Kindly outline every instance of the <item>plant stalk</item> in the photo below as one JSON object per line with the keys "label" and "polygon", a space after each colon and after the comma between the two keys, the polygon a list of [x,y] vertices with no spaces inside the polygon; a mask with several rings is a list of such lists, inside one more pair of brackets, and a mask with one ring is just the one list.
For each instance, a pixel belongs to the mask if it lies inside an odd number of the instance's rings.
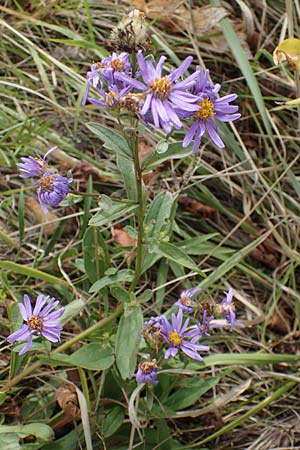
{"label": "plant stalk", "polygon": [[139,280],[142,271],[143,253],[143,230],[144,210],[143,187],[142,169],[140,164],[138,142],[139,140],[137,131],[135,131],[135,135],[132,141],[132,146],[134,162],[134,166],[136,178],[137,196],[138,207],[137,216],[137,231],[138,235],[137,242],[137,253],[135,265],[135,275],[130,287],[129,290],[131,292],[134,290]]}

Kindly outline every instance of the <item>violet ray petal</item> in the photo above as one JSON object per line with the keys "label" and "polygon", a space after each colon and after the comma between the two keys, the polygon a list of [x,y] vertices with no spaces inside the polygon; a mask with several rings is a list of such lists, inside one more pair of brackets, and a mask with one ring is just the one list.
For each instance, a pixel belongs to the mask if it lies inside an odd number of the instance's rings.
{"label": "violet ray petal", "polygon": [[197,352],[190,349],[183,345],[181,345],[181,350],[188,356],[193,359],[200,360],[204,359],[197,353]]}
{"label": "violet ray petal", "polygon": [[43,307],[46,303],[49,297],[50,296],[45,296],[41,294],[39,294],[37,298],[35,306],[33,310],[33,315],[38,315]]}
{"label": "violet ray petal", "polygon": [[28,351],[32,344],[32,340],[33,340],[31,333],[26,344],[23,349],[19,352],[19,355],[22,355]]}
{"label": "violet ray petal", "polygon": [[119,72],[115,74],[115,78],[120,81],[122,81],[128,84],[137,89],[142,91],[146,90],[147,86],[143,83],[139,81],[132,78],[126,74],[124,73]]}
{"label": "violet ray petal", "polygon": [[188,326],[190,319],[191,318],[187,318],[184,323],[182,327],[181,328],[181,333],[183,334],[186,329]]}
{"label": "violet ray petal", "polygon": [[222,140],[218,134],[216,130],[216,126],[212,119],[207,119],[206,124],[206,128],[208,133],[214,144],[220,148],[224,148],[225,146],[224,142]]}
{"label": "violet ray petal", "polygon": [[186,148],[191,142],[197,130],[198,126],[198,121],[195,121],[188,130],[184,138],[182,145],[183,148]]}
{"label": "violet ray petal", "polygon": [[237,99],[237,94],[231,94],[224,96],[216,99],[215,102],[217,104],[228,103]]}
{"label": "violet ray petal", "polygon": [[231,122],[240,118],[241,116],[242,115],[238,113],[234,114],[226,115],[218,113],[216,113],[214,117],[220,121],[223,122]]}
{"label": "violet ray petal", "polygon": [[156,99],[152,98],[151,107],[152,116],[153,118],[154,124],[158,129],[160,126],[159,115],[157,110],[156,103]]}
{"label": "violet ray petal", "polygon": [[172,129],[169,122],[168,122],[161,120],[161,125],[166,134],[169,134],[170,133]]}
{"label": "violet ray petal", "polygon": [[63,314],[65,310],[65,308],[63,307],[58,310],[47,315],[47,318],[46,316],[45,321],[52,321],[61,317]]}
{"label": "violet ray petal", "polygon": [[30,298],[27,294],[24,294],[24,303],[27,315],[27,318],[30,318],[32,315],[32,308]]}
{"label": "violet ray petal", "polygon": [[237,105],[230,105],[226,104],[226,105],[219,106],[221,105],[215,105],[214,111],[219,113],[228,114],[232,114],[237,112],[239,108]]}
{"label": "violet ray petal", "polygon": [[162,102],[159,98],[156,98],[155,101],[157,109],[159,115],[163,121],[168,122],[170,120],[168,116],[164,106]]}
{"label": "violet ray petal", "polygon": [[48,330],[43,330],[40,334],[48,340],[52,342],[58,342],[60,341],[60,337],[55,334],[56,333],[51,332]]}
{"label": "violet ray petal", "polygon": [[18,307],[20,312],[23,319],[23,320],[27,321],[27,320],[29,317],[28,318],[27,313],[25,307],[22,303],[18,303]]}
{"label": "violet ray petal", "polygon": [[182,126],[182,124],[177,115],[175,111],[170,105],[168,101],[164,101],[163,104],[165,108],[170,119],[174,125],[178,127],[177,129],[181,128]]}
{"label": "violet ray petal", "polygon": [[157,64],[154,75],[155,79],[161,78],[162,76],[162,71],[163,65],[167,58],[165,56],[161,56]]}
{"label": "violet ray petal", "polygon": [[171,80],[174,81],[184,74],[190,65],[193,59],[193,57],[192,56],[188,56],[181,64],[178,68],[172,71],[171,76]]}
{"label": "violet ray petal", "polygon": [[12,343],[17,340],[18,340],[22,341],[27,339],[30,336],[31,332],[28,326],[29,325],[23,324],[21,328],[13,333],[7,337],[7,341],[11,343]]}

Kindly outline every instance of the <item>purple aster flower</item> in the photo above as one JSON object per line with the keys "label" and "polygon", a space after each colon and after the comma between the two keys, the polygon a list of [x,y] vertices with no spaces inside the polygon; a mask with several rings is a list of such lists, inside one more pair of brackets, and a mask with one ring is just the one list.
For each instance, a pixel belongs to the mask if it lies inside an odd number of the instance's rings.
{"label": "purple aster flower", "polygon": [[[180,348],[188,357],[198,360],[202,360],[202,358],[197,351],[209,351],[209,347],[205,345],[199,345],[194,342],[199,339],[200,335],[196,337],[195,329],[186,332],[189,323],[189,319],[188,317],[182,325],[183,313],[182,309],[179,309],[177,316],[173,312],[172,317],[172,323],[170,324],[166,318],[162,315],[163,321],[161,331],[163,336],[165,340],[170,346],[166,351],[165,355],[165,359],[167,359],[171,356],[175,356]],[[190,341],[184,340],[187,338],[194,338]]]}
{"label": "purple aster flower", "polygon": [[28,156],[30,157],[21,157],[22,162],[17,164],[21,173],[20,176],[23,178],[37,177],[42,175],[44,171],[47,166],[46,159],[48,155],[52,152],[57,149],[57,146],[55,146],[48,150],[44,156],[45,157],[40,157],[39,155],[36,157]]}
{"label": "purple aster flower", "polygon": [[[198,68],[198,78],[192,90],[193,94],[201,97],[199,101],[197,102],[198,110],[192,114],[195,119],[190,128],[189,128],[183,141],[183,147],[186,148],[194,139],[194,144],[192,152],[194,154],[198,151],[201,141],[203,135],[206,131],[214,144],[220,148],[224,148],[225,145],[218,133],[218,128],[216,119],[222,122],[231,122],[240,118],[241,114],[237,113],[238,106],[229,104],[237,98],[237,94],[232,94],[218,98],[217,94],[220,89],[220,85],[213,85],[208,82],[208,71],[202,71]],[[183,115],[188,118],[188,113]]]}
{"label": "purple aster flower", "polygon": [[182,124],[179,118],[179,112],[188,112],[190,116],[200,108],[196,104],[198,97],[187,91],[193,85],[198,73],[196,72],[182,81],[177,81],[188,68],[193,58],[188,56],[179,67],[167,75],[162,76],[162,70],[166,57],[161,56],[158,63],[155,67],[151,61],[145,60],[141,50],[137,55],[137,59],[143,82],[130,77],[124,73],[115,74],[115,78],[120,80],[138,90],[143,92],[144,103],[141,109],[141,115],[146,116],[150,110],[154,125],[158,128],[163,128],[167,134],[171,132],[171,124],[177,129],[181,128]]}
{"label": "purple aster flower", "polygon": [[62,328],[59,324],[59,320],[63,313],[65,308],[61,307],[56,311],[52,312],[55,307],[59,305],[59,301],[54,298],[40,294],[37,299],[34,309],[32,310],[31,302],[29,296],[25,294],[24,297],[24,304],[19,303],[18,306],[23,319],[28,324],[23,324],[21,328],[7,337],[8,342],[12,343],[16,341],[22,341],[27,340],[27,343],[19,353],[21,355],[28,351],[32,344],[33,334],[36,334],[43,337],[52,342],[60,342],[60,333]]}
{"label": "purple aster flower", "polygon": [[48,211],[47,205],[53,207],[58,206],[61,201],[66,197],[70,190],[69,184],[73,180],[52,172],[46,172],[39,180],[39,187],[37,191],[39,201],[44,212],[47,213]]}
{"label": "purple aster flower", "polygon": [[184,311],[188,313],[192,312],[195,305],[195,304],[194,300],[193,302],[191,298],[202,290],[198,288],[190,288],[186,290],[185,290],[181,293],[179,298],[176,302],[175,305],[176,305]]}
{"label": "purple aster flower", "polygon": [[143,335],[146,341],[149,345],[150,347],[154,349],[158,352],[159,348],[163,345],[164,339],[161,330],[162,325],[163,321],[162,316],[157,316],[159,317],[151,317],[148,321],[144,322],[143,331]]}
{"label": "purple aster flower", "polygon": [[110,57],[105,58],[101,61],[102,67],[100,70],[102,77],[107,81],[109,85],[117,84],[119,82],[115,76],[116,73],[120,73],[131,74],[131,64],[129,58],[129,54],[125,52],[120,53],[122,54],[112,53]]}
{"label": "purple aster flower", "polygon": [[102,86],[101,78],[100,77],[100,73],[99,69],[101,68],[101,63],[99,62],[91,65],[91,70],[87,72],[87,79],[85,92],[82,101],[82,107],[86,104],[91,85],[96,89],[98,88],[99,84]]}
{"label": "purple aster flower", "polygon": [[224,292],[226,296],[222,301],[220,306],[221,314],[223,314],[223,317],[224,315],[226,320],[230,325],[230,330],[231,332],[234,328],[236,321],[235,307],[233,301],[232,303],[233,293],[234,292],[232,288],[230,288],[228,292]]}
{"label": "purple aster flower", "polygon": [[135,376],[138,383],[149,383],[156,384],[158,383],[157,376],[157,371],[158,367],[155,359],[151,360],[153,361],[146,361],[139,364],[137,373],[133,376]]}
{"label": "purple aster flower", "polygon": [[103,89],[99,89],[98,91],[100,95],[103,99],[102,101],[93,98],[89,98],[90,103],[94,104],[98,106],[107,108],[108,107],[113,107],[120,106],[122,105],[122,101],[126,95],[130,92],[131,88],[130,85],[128,88],[128,86],[122,89],[119,89],[118,86],[114,85],[109,88],[108,92],[107,92]]}
{"label": "purple aster flower", "polygon": [[[96,63],[91,66],[91,70],[87,72],[87,80],[86,89],[83,98],[82,103],[83,107],[87,102],[90,88],[91,84],[96,89],[100,88],[101,90],[103,87],[103,81],[107,82],[108,86],[115,85],[118,89],[122,89],[126,87],[123,82],[114,77],[115,73],[124,73],[131,74],[131,65],[128,53],[123,52],[119,55],[114,53],[109,57],[102,59],[102,61]],[[128,89],[131,90],[131,87]]]}
{"label": "purple aster flower", "polygon": [[203,313],[202,320],[201,324],[200,322],[197,324],[198,336],[203,337],[201,336],[205,336],[209,337],[210,335],[208,331],[211,326],[211,322],[214,318],[214,316],[212,315],[208,317],[207,316],[207,310],[204,310]]}

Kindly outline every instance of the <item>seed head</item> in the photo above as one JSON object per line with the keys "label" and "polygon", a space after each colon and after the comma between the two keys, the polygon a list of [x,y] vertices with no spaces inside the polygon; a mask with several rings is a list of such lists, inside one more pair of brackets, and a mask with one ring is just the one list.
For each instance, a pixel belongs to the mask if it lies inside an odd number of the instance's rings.
{"label": "seed head", "polygon": [[124,15],[122,19],[119,23],[113,30],[111,34],[111,39],[113,46],[116,50],[130,52],[136,52],[140,49],[146,51],[150,49],[150,40],[148,36],[148,26],[145,20],[145,14],[137,9],[133,9],[128,13]]}

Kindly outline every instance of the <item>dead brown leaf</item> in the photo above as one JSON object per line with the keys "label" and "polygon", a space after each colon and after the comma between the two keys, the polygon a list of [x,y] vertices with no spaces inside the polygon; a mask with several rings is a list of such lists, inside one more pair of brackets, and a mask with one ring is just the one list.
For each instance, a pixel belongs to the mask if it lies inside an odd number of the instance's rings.
{"label": "dead brown leaf", "polygon": [[178,201],[178,202],[183,208],[184,209],[188,211],[201,214],[207,217],[209,217],[213,215],[216,211],[216,209],[212,207],[205,205],[197,200],[181,195],[183,196],[179,196]]}
{"label": "dead brown leaf", "polygon": [[136,239],[133,238],[129,236],[129,234],[123,229],[118,226],[116,226],[112,228],[112,235],[115,241],[123,247],[131,247],[136,246]]}
{"label": "dead brown leaf", "polygon": [[276,251],[275,246],[275,244],[270,243],[272,242],[265,241],[265,242],[261,244],[253,250],[250,253],[251,257],[271,268],[274,269],[279,266],[280,260],[280,253]]}
{"label": "dead brown leaf", "polygon": [[277,332],[282,334],[286,334],[290,332],[292,327],[292,321],[290,316],[285,310],[285,309],[279,306],[277,310],[275,310],[270,319],[268,323],[268,328],[269,328]]}
{"label": "dead brown leaf", "polygon": [[147,156],[151,153],[153,152],[153,147],[150,145],[145,142],[147,141],[141,140],[140,139],[139,146],[139,156],[141,161]]}
{"label": "dead brown leaf", "polygon": [[63,387],[58,388],[56,392],[56,398],[57,402],[66,415],[75,420],[81,417],[78,399],[76,391],[75,386],[70,384]]}
{"label": "dead brown leaf", "polygon": [[[38,223],[40,224],[45,223],[44,227],[44,233],[46,237],[52,236],[59,224],[59,218],[56,214],[51,211],[49,211],[47,215],[44,214],[38,201],[33,198],[26,198],[25,202],[26,208],[26,214],[33,223]],[[55,223],[46,223],[47,222],[51,222],[56,221]]]}
{"label": "dead brown leaf", "polygon": [[173,32],[178,32],[183,30],[191,32],[198,36],[202,36],[208,33],[221,19],[227,15],[227,11],[222,7],[217,7],[209,5],[206,5],[189,9],[183,4],[182,0],[169,2],[169,0],[153,0],[146,2],[143,0],[135,0],[130,3],[144,12],[149,19],[155,19],[164,25],[164,27]]}

